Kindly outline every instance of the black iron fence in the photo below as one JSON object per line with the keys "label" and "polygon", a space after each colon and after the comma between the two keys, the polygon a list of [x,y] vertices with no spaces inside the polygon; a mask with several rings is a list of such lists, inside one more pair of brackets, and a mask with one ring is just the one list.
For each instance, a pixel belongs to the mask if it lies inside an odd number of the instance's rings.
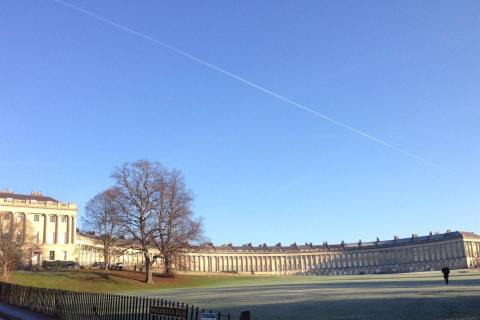
{"label": "black iron fence", "polygon": [[23,286],[9,283],[0,282],[0,301],[58,319],[79,320],[172,320],[231,319],[240,319],[250,320],[249,312],[245,312],[240,315],[232,315],[199,308],[193,305],[156,298],[120,295],[116,294],[92,293],[61,290]]}

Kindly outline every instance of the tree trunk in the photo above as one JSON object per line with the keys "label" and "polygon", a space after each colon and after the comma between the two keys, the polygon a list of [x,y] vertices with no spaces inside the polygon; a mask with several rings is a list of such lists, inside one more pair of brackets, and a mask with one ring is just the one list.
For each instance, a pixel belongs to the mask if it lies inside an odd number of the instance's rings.
{"label": "tree trunk", "polygon": [[172,265],[171,261],[169,257],[165,257],[164,259],[165,269],[165,275],[167,276],[171,276],[172,274],[172,268],[171,264]]}
{"label": "tree trunk", "polygon": [[148,253],[144,253],[145,261],[145,268],[146,272],[145,276],[145,282],[149,284],[150,284],[154,283],[153,279],[151,258],[150,257]]}
{"label": "tree trunk", "polygon": [[107,249],[105,249],[104,252],[104,261],[105,263],[104,270],[108,270],[108,265],[110,261],[110,259],[109,254]]}
{"label": "tree trunk", "polygon": [[8,281],[9,275],[8,264],[4,262],[3,264],[2,273],[2,278],[4,281]]}

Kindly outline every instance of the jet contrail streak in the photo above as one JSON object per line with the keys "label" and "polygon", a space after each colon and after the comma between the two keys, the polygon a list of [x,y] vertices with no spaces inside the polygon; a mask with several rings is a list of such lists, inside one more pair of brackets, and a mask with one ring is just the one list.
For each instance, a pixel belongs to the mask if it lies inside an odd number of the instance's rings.
{"label": "jet contrail streak", "polygon": [[282,95],[268,89],[258,84],[222,68],[194,56],[159,40],[153,37],[124,26],[83,8],[71,4],[61,0],[50,0],[59,4],[72,9],[119,29],[136,36],[152,42],[160,46],[187,58],[216,71],[228,76],[241,82],[266,94],[276,98],[292,106],[312,114],[329,122],[359,135],[385,147],[410,157],[430,166],[445,171],[449,171],[444,168],[422,157],[397,147],[385,141],[344,123],[327,116],[311,108],[294,101]]}

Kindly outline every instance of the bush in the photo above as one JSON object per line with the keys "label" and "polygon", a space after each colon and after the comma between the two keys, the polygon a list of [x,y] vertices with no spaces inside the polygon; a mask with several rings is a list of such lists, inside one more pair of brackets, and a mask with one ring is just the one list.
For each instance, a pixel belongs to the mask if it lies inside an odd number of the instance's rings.
{"label": "bush", "polygon": [[74,269],[77,264],[75,261],[59,261],[61,260],[49,261],[46,260],[42,261],[42,267],[47,270],[51,270],[70,269]]}

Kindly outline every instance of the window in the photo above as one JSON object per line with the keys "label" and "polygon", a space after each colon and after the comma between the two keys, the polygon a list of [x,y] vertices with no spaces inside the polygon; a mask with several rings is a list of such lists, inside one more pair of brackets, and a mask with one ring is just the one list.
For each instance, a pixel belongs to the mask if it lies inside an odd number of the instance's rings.
{"label": "window", "polygon": [[63,251],[63,260],[66,261],[67,259],[67,251]]}
{"label": "window", "polygon": [[34,214],[34,221],[37,222],[41,219],[39,219],[39,214]]}
{"label": "window", "polygon": [[49,254],[49,260],[55,260],[55,251],[50,251]]}
{"label": "window", "polygon": [[56,216],[52,215],[50,217],[50,222],[55,222],[56,220]]}
{"label": "window", "polygon": [[64,223],[68,222],[67,221],[67,216],[62,216],[61,222]]}
{"label": "window", "polygon": [[10,218],[11,214],[9,212],[5,212],[4,215],[4,219],[6,220],[10,220]]}
{"label": "window", "polygon": [[38,236],[40,236],[39,232],[37,232],[35,238],[35,242],[38,243],[39,243],[40,239],[40,237]]}

